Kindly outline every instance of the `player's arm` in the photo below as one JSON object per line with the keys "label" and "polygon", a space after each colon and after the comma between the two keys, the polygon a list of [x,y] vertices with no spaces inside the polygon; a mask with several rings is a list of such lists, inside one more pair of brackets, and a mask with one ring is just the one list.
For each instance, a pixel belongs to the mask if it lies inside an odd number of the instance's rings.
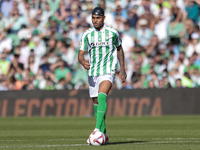
{"label": "player's arm", "polygon": [[117,48],[117,55],[120,65],[120,71],[119,75],[121,82],[125,82],[127,76],[125,70],[124,55],[123,49],[121,45],[118,47]]}
{"label": "player's arm", "polygon": [[83,50],[79,50],[78,56],[78,60],[83,67],[88,70],[90,69],[90,65],[88,61],[85,61],[84,56],[85,51]]}

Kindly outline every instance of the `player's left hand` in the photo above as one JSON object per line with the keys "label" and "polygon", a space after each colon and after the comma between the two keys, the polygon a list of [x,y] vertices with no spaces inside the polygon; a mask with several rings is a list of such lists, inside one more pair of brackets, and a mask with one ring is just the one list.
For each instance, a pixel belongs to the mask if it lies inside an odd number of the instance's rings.
{"label": "player's left hand", "polygon": [[120,71],[119,76],[122,83],[126,81],[127,76],[125,71]]}

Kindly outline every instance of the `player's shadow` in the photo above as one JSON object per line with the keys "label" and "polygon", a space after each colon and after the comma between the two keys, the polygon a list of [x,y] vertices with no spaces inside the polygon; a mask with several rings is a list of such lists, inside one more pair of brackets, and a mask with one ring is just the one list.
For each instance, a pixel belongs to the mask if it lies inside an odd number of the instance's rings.
{"label": "player's shadow", "polygon": [[125,141],[123,142],[111,142],[107,145],[115,145],[120,144],[124,144],[137,143],[146,143],[148,141]]}

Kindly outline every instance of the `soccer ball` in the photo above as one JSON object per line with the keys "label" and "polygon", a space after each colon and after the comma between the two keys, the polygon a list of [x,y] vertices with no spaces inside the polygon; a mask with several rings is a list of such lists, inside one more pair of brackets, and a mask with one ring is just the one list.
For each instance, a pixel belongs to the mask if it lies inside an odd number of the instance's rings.
{"label": "soccer ball", "polygon": [[105,136],[102,132],[98,131],[95,131],[91,133],[89,137],[90,144],[94,146],[99,146],[104,144],[105,142]]}

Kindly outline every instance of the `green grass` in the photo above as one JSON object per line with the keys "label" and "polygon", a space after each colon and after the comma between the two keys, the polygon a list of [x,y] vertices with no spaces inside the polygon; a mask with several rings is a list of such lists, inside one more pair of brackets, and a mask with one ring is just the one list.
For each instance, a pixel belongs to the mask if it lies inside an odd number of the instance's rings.
{"label": "green grass", "polygon": [[107,117],[106,124],[107,122],[107,132],[111,143],[108,145],[96,147],[87,145],[86,140],[93,129],[95,125],[94,117],[86,118],[88,117],[71,117],[67,118],[63,117],[59,118],[54,117],[38,118],[0,118],[0,149],[11,150],[75,150],[139,150],[200,150],[200,116],[165,116],[161,117]]}

